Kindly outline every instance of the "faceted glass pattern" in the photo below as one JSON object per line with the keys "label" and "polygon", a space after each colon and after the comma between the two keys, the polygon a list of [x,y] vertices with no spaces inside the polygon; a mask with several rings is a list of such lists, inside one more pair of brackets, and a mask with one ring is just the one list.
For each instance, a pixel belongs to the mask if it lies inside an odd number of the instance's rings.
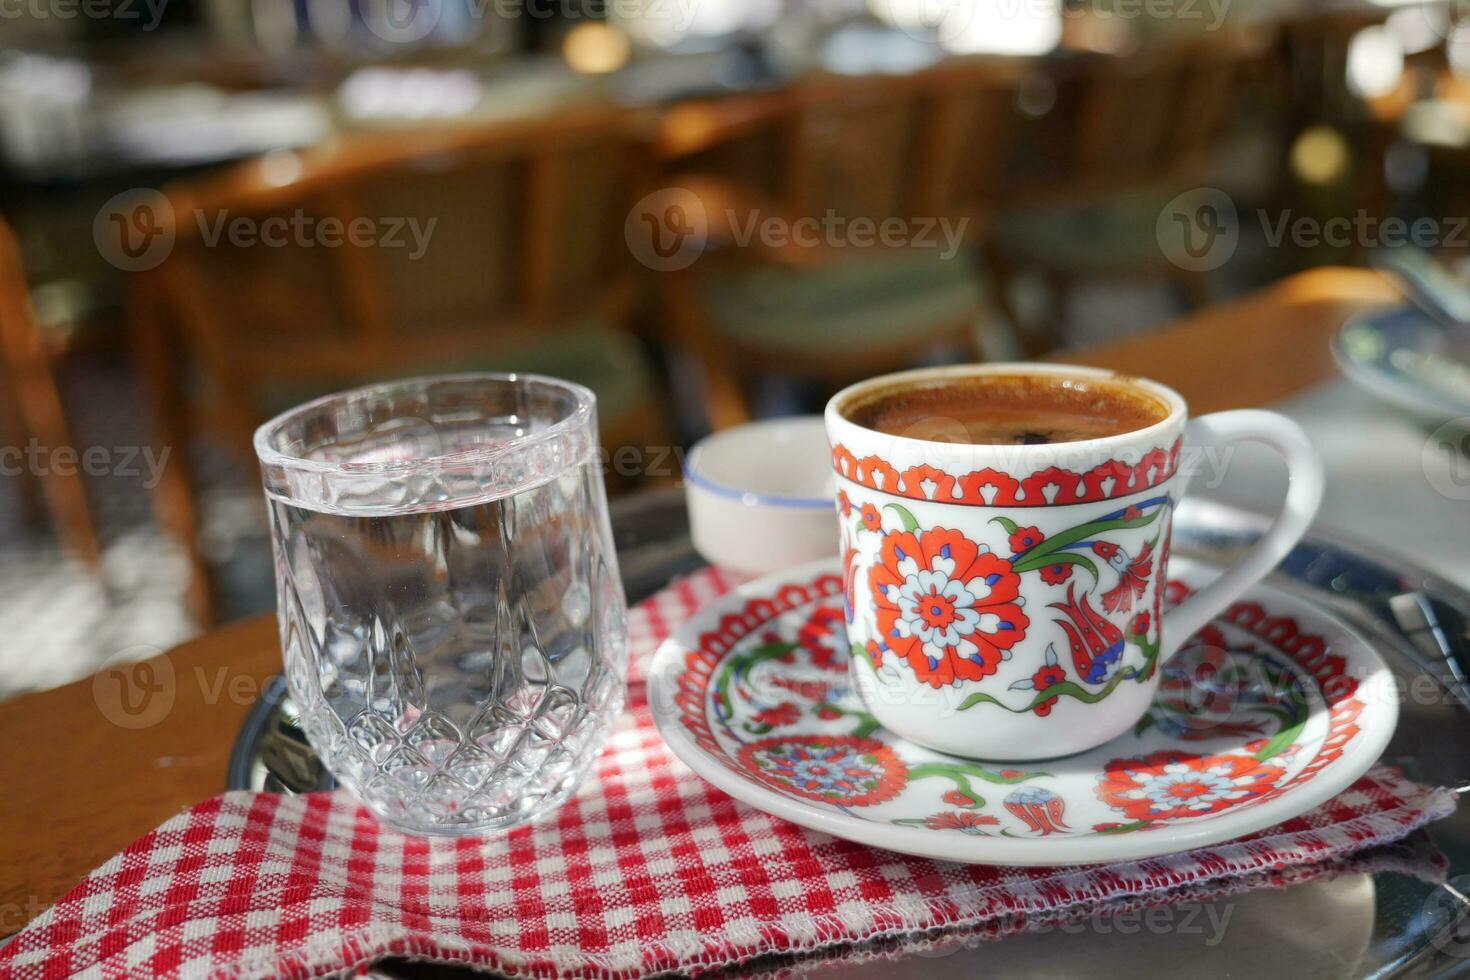
{"label": "faceted glass pattern", "polygon": [[622,705],[627,661],[625,604],[611,541],[589,391],[546,378],[475,376],[364,389],[303,407],[268,424],[257,436],[270,506],[285,670],[309,740],[333,775],[385,822],[414,834],[473,833],[510,826],[554,809],[569,796],[598,752]]}

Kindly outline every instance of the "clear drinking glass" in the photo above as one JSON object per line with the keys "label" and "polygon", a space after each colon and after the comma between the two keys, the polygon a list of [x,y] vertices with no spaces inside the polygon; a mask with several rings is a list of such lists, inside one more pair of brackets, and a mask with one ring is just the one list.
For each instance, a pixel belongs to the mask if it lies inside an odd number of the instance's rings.
{"label": "clear drinking glass", "polygon": [[584,387],[541,376],[483,374],[407,380],[336,394],[301,406],[263,425],[254,437],[270,511],[284,664],[310,742],[330,771],[384,822],[417,834],[469,834],[513,825],[554,809],[571,794],[597,753],[624,700],[627,657],[625,600],[612,542],[598,449],[594,396]]}

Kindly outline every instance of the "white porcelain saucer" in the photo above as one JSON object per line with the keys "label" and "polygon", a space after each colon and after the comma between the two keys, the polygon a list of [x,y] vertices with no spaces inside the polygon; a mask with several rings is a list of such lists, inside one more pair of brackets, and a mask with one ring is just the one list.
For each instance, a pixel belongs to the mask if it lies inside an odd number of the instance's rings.
{"label": "white porcelain saucer", "polygon": [[[1134,731],[1088,753],[1040,763],[992,764],[941,755],[895,737],[877,725],[850,687],[839,565],[835,558],[764,577],[710,603],[661,646],[650,671],[650,699],[657,727],[675,754],[705,779],[750,805],[808,827],[866,844],[943,860],[1010,865],[1056,865],[1112,862],[1186,850],[1250,834],[1310,810],[1349,786],[1378,759],[1394,731],[1398,708],[1391,672],[1365,639],[1346,624],[1296,597],[1261,584],[1200,635],[1200,648],[1219,650],[1209,693],[1191,687],[1181,668],[1166,668],[1155,704]],[[1216,574],[1210,567],[1178,557],[1170,563],[1169,600],[1175,601]]]}

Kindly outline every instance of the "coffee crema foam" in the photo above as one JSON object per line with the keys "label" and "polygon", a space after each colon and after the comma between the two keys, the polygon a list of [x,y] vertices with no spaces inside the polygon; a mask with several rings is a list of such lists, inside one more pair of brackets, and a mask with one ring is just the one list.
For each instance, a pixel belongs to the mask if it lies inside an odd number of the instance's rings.
{"label": "coffee crema foam", "polygon": [[1128,433],[1159,423],[1168,417],[1171,408],[1156,396],[1121,379],[1039,374],[978,374],[974,376],[900,384],[870,394],[840,408],[841,415],[857,425],[891,435],[928,441],[990,445],[1042,445],[1083,441]]}

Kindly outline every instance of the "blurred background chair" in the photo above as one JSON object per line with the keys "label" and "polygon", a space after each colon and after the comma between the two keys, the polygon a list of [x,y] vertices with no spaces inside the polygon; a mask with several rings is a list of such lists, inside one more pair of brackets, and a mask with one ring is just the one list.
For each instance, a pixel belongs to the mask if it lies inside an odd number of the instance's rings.
{"label": "blurred background chair", "polygon": [[[702,367],[705,416],[713,429],[748,419],[759,381],[777,375],[809,385],[811,405],[850,380],[943,357],[980,358],[979,336],[987,314],[985,285],[969,241],[968,215],[943,212],[941,143],[952,135],[938,130],[923,77],[817,78],[773,93],[680,106],[666,115],[662,129],[663,186],[693,192],[706,221],[705,251],[692,266],[659,275],[668,327]],[[873,232],[889,221],[899,222],[903,244],[884,244]]]}
{"label": "blurred background chair", "polygon": [[[621,446],[656,447],[670,442],[658,377],[632,326],[638,295],[621,229],[632,198],[644,180],[647,134],[641,115],[600,112],[396,138],[361,137],[316,150],[270,154],[214,178],[169,189],[177,239],[170,257],[139,287],[137,345],[165,443],[179,453],[201,432],[221,436],[245,467],[254,467],[251,434],[261,420],[320,394],[397,376],[485,370],[543,373],[578,381],[597,393],[604,444],[614,455]],[[159,496],[159,519],[188,544],[199,581],[204,578],[190,468],[178,457]],[[257,229],[278,228],[280,243],[232,242],[229,222],[244,217]],[[371,229],[362,243],[330,247],[315,236],[355,225]],[[209,595],[198,587],[191,602],[200,619],[210,618]]]}
{"label": "blurred background chair", "polygon": [[[0,369],[4,370],[5,390],[0,408],[4,445],[23,453],[19,460],[7,461],[18,470],[14,474],[24,505],[32,512],[38,510],[38,489],[62,542],[76,555],[95,566],[101,553],[91,517],[78,448],[71,437],[52,362],[65,353],[67,333],[55,330],[43,332],[36,318],[17,241],[9,226],[0,219]],[[39,464],[32,470],[29,451],[33,445],[47,456],[36,455]],[[70,464],[55,457],[57,450],[71,454]]]}
{"label": "blurred background chair", "polygon": [[[1253,37],[1224,33],[1132,53],[1092,54],[1033,66],[1014,89],[1011,105],[999,105],[994,87],[972,86],[967,100],[962,83],[948,97],[953,111],[965,115],[963,159],[989,164],[965,168],[973,199],[989,205],[994,214],[993,232],[984,249],[1000,305],[1019,326],[1027,353],[1038,354],[1059,346],[1075,286],[1084,281],[1159,281],[1177,292],[1181,309],[1206,302],[1203,276],[1175,265],[1160,247],[1155,223],[1172,197],[1205,184],[1264,64],[1264,49]],[[1038,275],[1049,292],[1042,316],[1026,315],[1015,293],[1019,275]]]}

